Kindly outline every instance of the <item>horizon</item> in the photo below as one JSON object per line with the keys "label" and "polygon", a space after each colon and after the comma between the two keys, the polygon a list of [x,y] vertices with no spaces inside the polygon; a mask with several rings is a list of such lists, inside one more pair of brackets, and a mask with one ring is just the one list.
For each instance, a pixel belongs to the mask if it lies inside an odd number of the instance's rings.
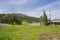
{"label": "horizon", "polygon": [[41,13],[45,10],[48,17],[49,17],[49,11],[51,11],[51,18],[54,19],[60,19],[60,13],[59,15],[60,11],[60,0],[32,0],[34,1],[30,0],[0,0],[0,13],[20,13],[24,14],[35,17],[39,17],[44,13]]}

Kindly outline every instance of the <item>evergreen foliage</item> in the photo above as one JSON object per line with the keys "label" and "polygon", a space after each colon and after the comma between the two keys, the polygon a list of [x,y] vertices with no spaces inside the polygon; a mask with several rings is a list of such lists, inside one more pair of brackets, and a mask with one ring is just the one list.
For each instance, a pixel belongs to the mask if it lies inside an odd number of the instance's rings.
{"label": "evergreen foliage", "polygon": [[44,20],[44,24],[47,25],[48,23],[48,19],[45,11],[43,11]]}
{"label": "evergreen foliage", "polygon": [[48,25],[48,19],[45,11],[43,11],[43,16],[40,17],[40,24],[43,25]]}
{"label": "evergreen foliage", "polygon": [[39,22],[39,18],[32,17],[22,14],[13,13],[11,14],[0,14],[0,23],[4,23],[11,24],[22,24],[22,21],[25,21],[29,23],[35,22]]}

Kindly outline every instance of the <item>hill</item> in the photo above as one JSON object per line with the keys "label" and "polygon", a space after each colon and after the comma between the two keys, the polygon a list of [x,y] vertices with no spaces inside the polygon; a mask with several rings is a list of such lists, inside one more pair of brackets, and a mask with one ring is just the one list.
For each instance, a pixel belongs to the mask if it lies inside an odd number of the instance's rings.
{"label": "hill", "polygon": [[[21,13],[9,13],[9,14],[0,14],[0,20],[2,20],[3,21],[7,19],[9,20],[8,18],[12,19],[12,17],[15,17],[15,19],[17,18],[19,20],[25,21],[29,23],[32,23],[32,22],[39,22],[39,18],[32,17],[24,14],[21,14]],[[5,19],[4,18],[5,18]],[[3,20],[4,19],[4,20]]]}

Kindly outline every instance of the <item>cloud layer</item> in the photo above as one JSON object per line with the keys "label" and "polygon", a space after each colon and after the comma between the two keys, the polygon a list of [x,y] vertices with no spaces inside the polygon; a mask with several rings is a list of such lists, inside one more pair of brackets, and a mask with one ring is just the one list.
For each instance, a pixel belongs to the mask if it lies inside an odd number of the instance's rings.
{"label": "cloud layer", "polygon": [[39,17],[41,17],[39,16],[43,14],[43,10],[45,10],[49,18],[49,11],[51,11],[50,14],[51,12],[51,16],[54,20],[54,18],[59,18],[60,14],[60,0],[57,1],[52,3],[44,6],[33,9],[25,13],[29,13],[30,15],[33,14],[32,16]]}
{"label": "cloud layer", "polygon": [[13,4],[16,5],[14,4],[18,5],[22,4],[27,3],[28,0],[8,0],[7,2],[11,4]]}
{"label": "cloud layer", "polygon": [[39,17],[43,14],[43,10],[45,10],[49,18],[49,11],[51,11],[51,16],[54,20],[54,18],[59,18],[60,16],[60,0],[0,0],[0,13],[22,13],[30,16]]}

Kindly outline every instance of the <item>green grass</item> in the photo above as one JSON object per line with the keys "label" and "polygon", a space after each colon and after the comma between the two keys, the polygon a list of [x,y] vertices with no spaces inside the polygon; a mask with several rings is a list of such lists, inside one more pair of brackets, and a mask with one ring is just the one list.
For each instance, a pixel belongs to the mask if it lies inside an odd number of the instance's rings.
{"label": "green grass", "polygon": [[0,30],[0,40],[39,40],[40,35],[39,37],[39,35],[44,32],[51,31],[49,30],[54,30],[59,31],[60,29],[60,27],[56,27],[44,26],[37,26],[25,25],[12,25],[7,27],[6,27]]}

